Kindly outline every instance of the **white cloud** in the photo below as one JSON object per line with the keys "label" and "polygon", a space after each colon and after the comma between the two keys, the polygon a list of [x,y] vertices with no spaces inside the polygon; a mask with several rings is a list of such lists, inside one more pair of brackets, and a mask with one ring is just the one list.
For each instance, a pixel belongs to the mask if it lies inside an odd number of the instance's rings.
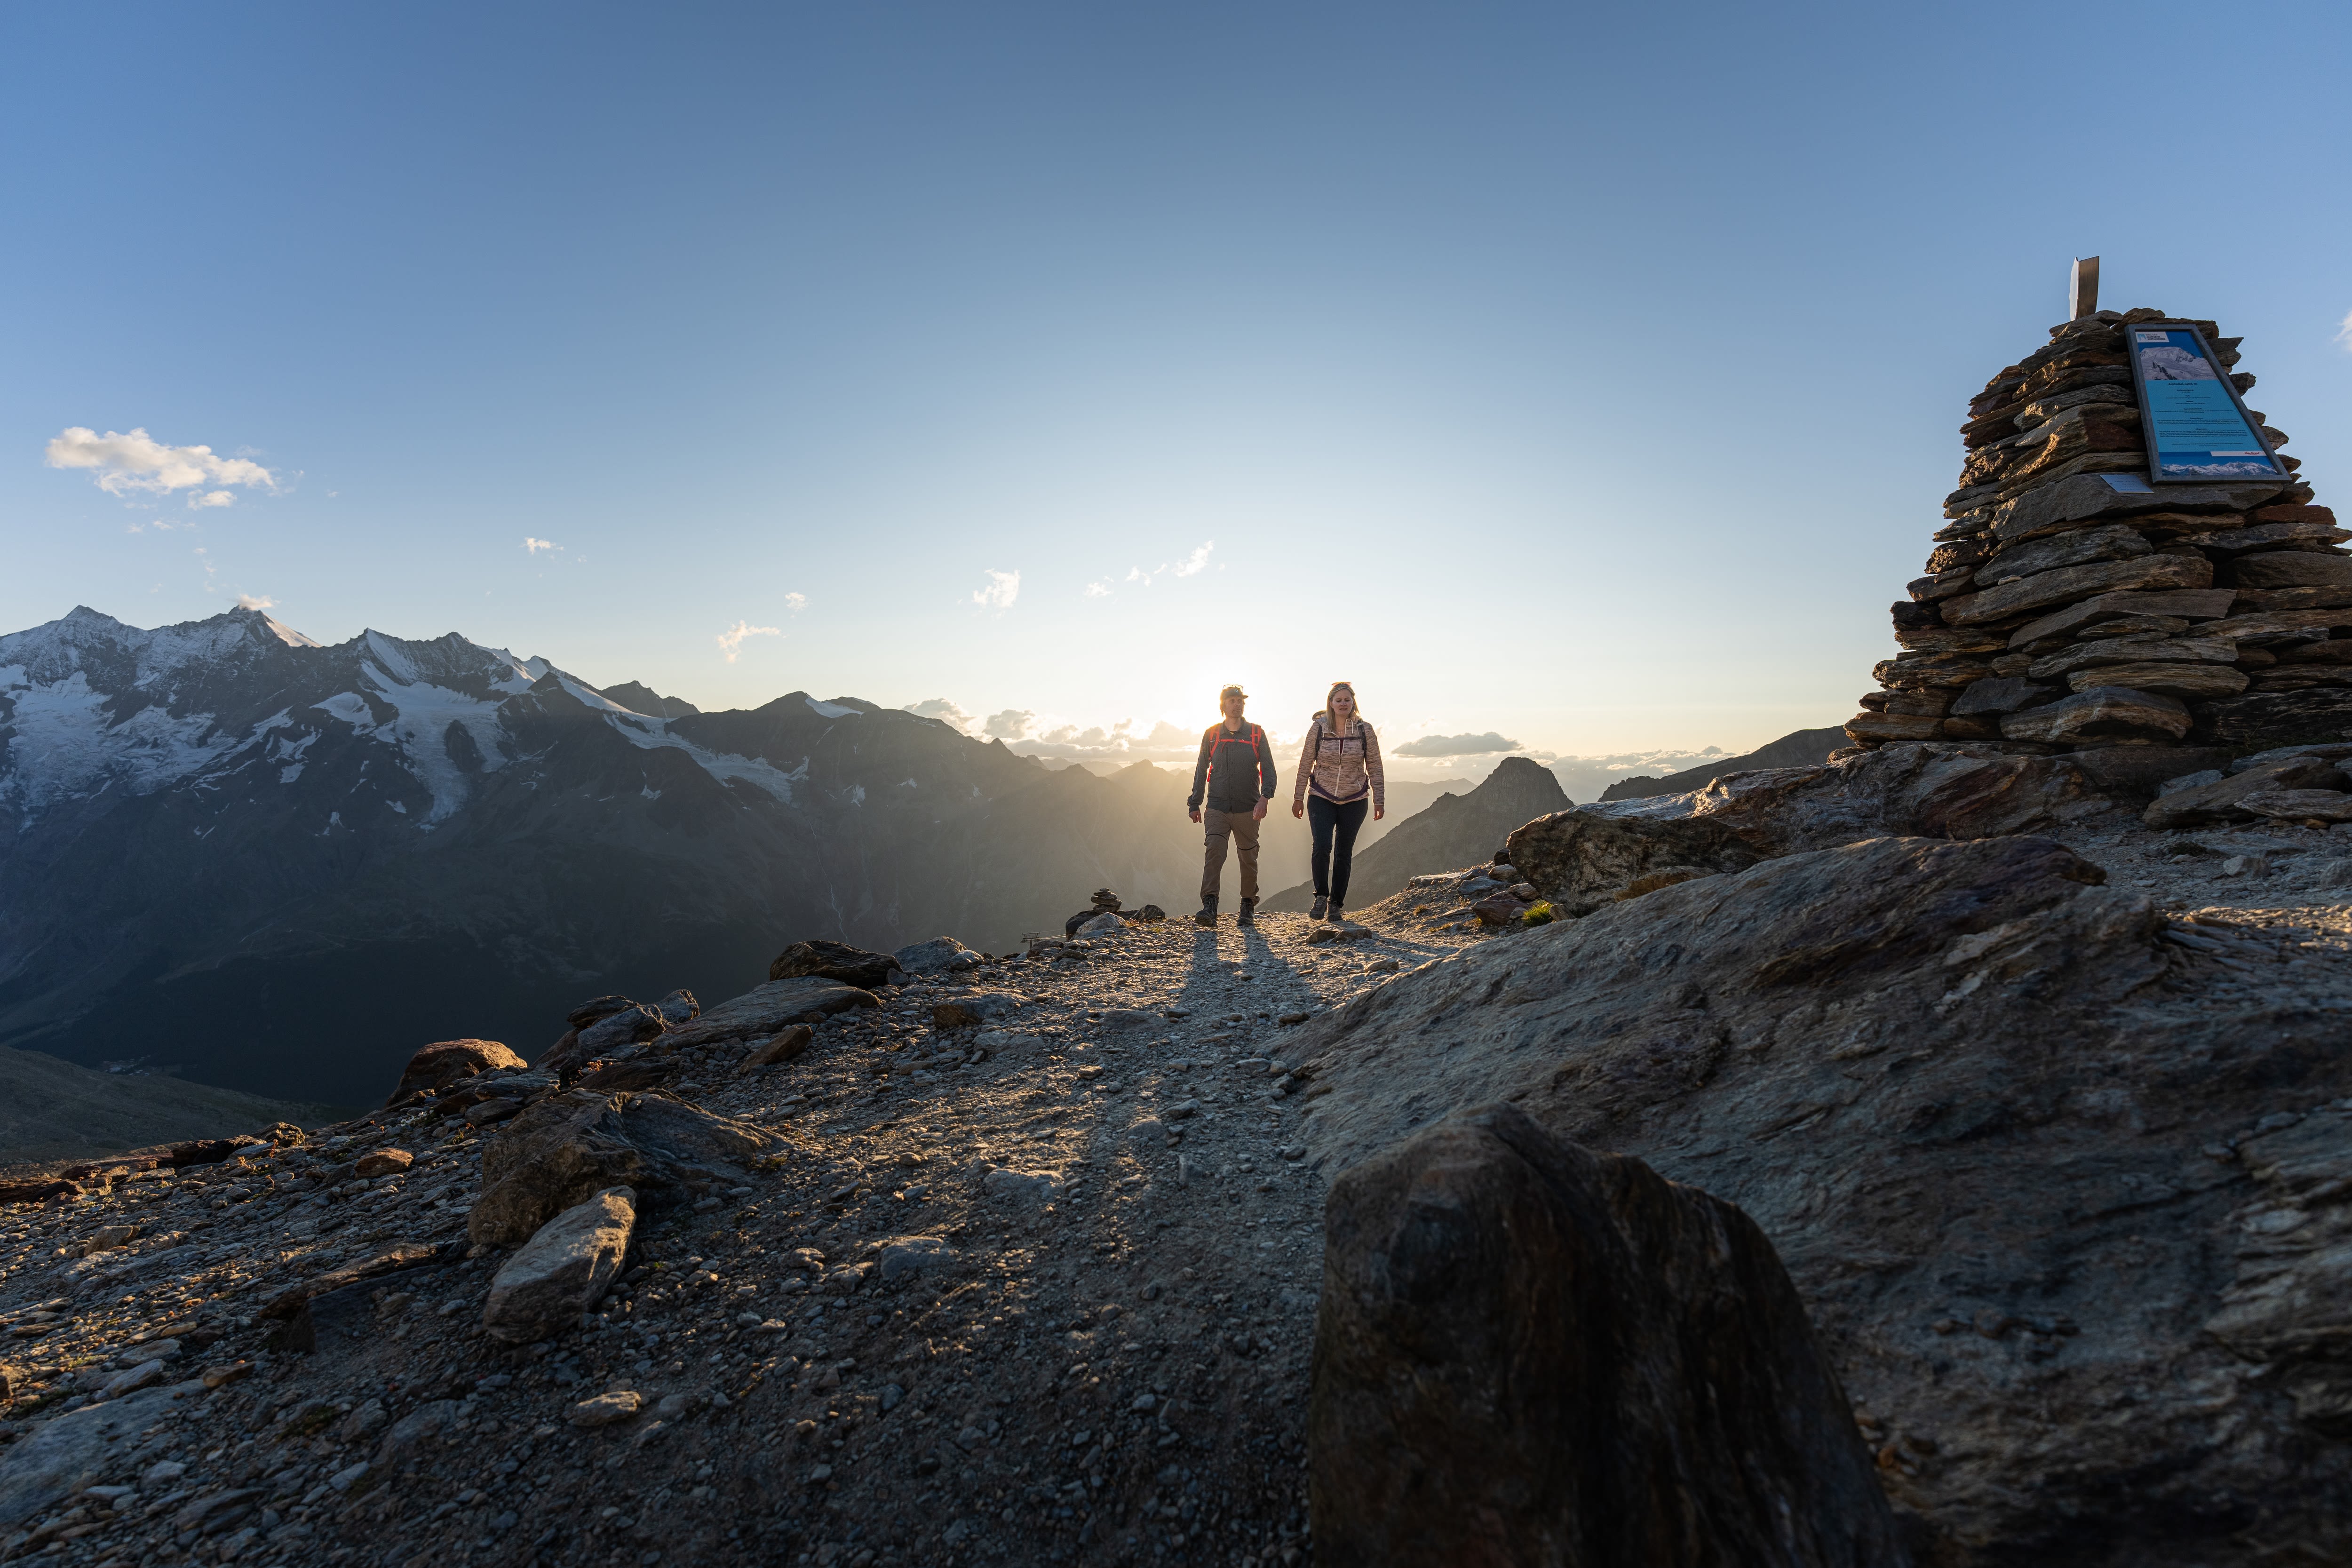
{"label": "white cloud", "polygon": [[528,555],[533,555],[541,551],[557,551],[562,548],[552,542],[527,535],[522,544]]}
{"label": "white cloud", "polygon": [[236,600],[237,608],[251,611],[266,610],[276,605],[277,602],[272,596],[238,594]]}
{"label": "white cloud", "polygon": [[720,634],[714,639],[722,649],[725,662],[731,664],[738,661],[740,646],[747,638],[752,637],[778,637],[782,635],[781,628],[771,626],[754,626],[740,619],[733,627]]}
{"label": "white cloud", "polygon": [[233,494],[226,490],[215,490],[190,497],[187,505],[193,509],[205,509],[226,507],[234,504],[235,498]]}
{"label": "white cloud", "polygon": [[[1017,753],[1052,758],[1122,764],[1146,761],[1167,764],[1188,764],[1195,756],[1202,733],[1160,719],[1145,730],[1139,720],[1126,719],[1108,725],[1040,721],[1034,713],[1019,711],[1020,728],[991,729],[990,732],[1001,735]],[[989,721],[992,728],[1000,720],[1017,716],[1010,710]]]}
{"label": "white cloud", "polygon": [[973,730],[976,721],[972,715],[950,700],[940,697],[905,705],[904,710],[919,716],[938,719],[958,729],[968,732]]}
{"label": "white cloud", "polygon": [[1020,740],[1027,734],[1036,717],[1034,711],[1007,709],[989,717],[982,725],[984,732],[991,737],[1009,741]]}
{"label": "white cloud", "polygon": [[[67,427],[46,446],[46,462],[52,468],[93,470],[100,489],[117,497],[135,491],[160,493],[213,486],[235,485],[276,490],[278,480],[269,469],[247,458],[219,457],[207,446],[169,447],[156,441],[142,427],[127,433],[110,431],[101,436],[89,427]],[[207,507],[227,505],[234,500],[226,489],[215,489],[190,503]]]}
{"label": "white cloud", "polygon": [[1112,590],[1106,583],[1099,581],[1087,583],[1084,590],[1084,596],[1092,599],[1105,598],[1111,595]]}
{"label": "white cloud", "polygon": [[985,571],[991,582],[971,595],[971,603],[1002,610],[1011,607],[1017,598],[1021,575],[1018,570],[1005,572],[992,568]]}
{"label": "white cloud", "polygon": [[785,594],[784,602],[788,612],[797,614],[806,607],[808,601],[805,595],[796,592]]}
{"label": "white cloud", "polygon": [[1139,584],[1148,588],[1157,577],[1171,574],[1179,577],[1187,577],[1203,571],[1214,548],[1214,541],[1207,541],[1198,547],[1187,558],[1173,563],[1164,562],[1149,572],[1139,566],[1132,566],[1123,581]]}
{"label": "white cloud", "polygon": [[2348,352],[2352,352],[2352,312],[2348,312],[2341,323],[2335,341],[2346,347]]}
{"label": "white cloud", "polygon": [[1427,735],[1405,742],[1391,749],[1391,754],[1402,757],[1442,759],[1517,752],[1522,749],[1520,742],[1492,731],[1475,734],[1443,735]]}

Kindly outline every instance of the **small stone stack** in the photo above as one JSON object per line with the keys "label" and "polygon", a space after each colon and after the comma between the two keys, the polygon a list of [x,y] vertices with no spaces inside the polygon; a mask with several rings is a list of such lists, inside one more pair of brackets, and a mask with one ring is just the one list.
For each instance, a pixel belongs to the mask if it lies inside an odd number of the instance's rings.
{"label": "small stone stack", "polygon": [[[1972,403],[1962,433],[1969,456],[1922,576],[1892,612],[1900,653],[1874,668],[1881,689],[1867,694],[1845,731],[1857,748],[1941,740],[2028,753],[2224,747],[2234,752],[2344,737],[2352,725],[2352,560],[2332,514],[2298,479],[2151,485],[2125,332],[2135,322],[2179,319],[2142,309],[2098,312],[2053,329],[2049,344],[1996,374]],[[2222,366],[2235,366],[2239,341],[2197,321]],[[2115,756],[2128,773],[2160,773],[2174,759]],[[2231,374],[2242,395],[2255,384],[2252,374]],[[2274,447],[2287,438],[2263,423]]]}

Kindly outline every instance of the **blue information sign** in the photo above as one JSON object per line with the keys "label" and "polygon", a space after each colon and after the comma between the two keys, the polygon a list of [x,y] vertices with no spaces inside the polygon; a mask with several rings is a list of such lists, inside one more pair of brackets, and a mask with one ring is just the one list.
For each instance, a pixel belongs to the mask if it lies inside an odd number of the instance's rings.
{"label": "blue information sign", "polygon": [[2152,480],[2193,481],[2224,478],[2288,478],[2196,327],[2185,322],[2146,322],[2125,327],[2142,413]]}

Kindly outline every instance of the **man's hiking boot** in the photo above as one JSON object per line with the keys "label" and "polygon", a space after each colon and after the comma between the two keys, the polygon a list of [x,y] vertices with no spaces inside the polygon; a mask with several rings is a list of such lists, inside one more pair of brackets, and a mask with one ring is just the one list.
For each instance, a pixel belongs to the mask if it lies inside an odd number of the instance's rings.
{"label": "man's hiking boot", "polygon": [[1323,921],[1326,917],[1328,907],[1328,898],[1318,894],[1314,900],[1309,919],[1318,921]]}
{"label": "man's hiking boot", "polygon": [[1213,927],[1216,924],[1218,901],[1217,896],[1210,896],[1203,899],[1202,908],[1193,917],[1196,923],[1204,927]]}
{"label": "man's hiking boot", "polygon": [[1242,900],[1236,921],[1237,925],[1243,927],[1255,927],[1255,909],[1258,900],[1254,898]]}
{"label": "man's hiking boot", "polygon": [[1338,902],[1334,901],[1328,907],[1326,918],[1332,923],[1344,923],[1346,919],[1342,908]]}

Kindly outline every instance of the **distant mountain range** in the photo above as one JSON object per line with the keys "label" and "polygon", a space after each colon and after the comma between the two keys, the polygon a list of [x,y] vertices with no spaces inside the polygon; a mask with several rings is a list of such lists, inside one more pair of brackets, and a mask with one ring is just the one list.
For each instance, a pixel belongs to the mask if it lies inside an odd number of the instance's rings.
{"label": "distant mountain range", "polygon": [[[128,1061],[289,1100],[352,1104],[379,1100],[417,1044],[465,1034],[500,1038],[531,1057],[555,1039],[566,1008],[596,991],[730,996],[758,983],[782,945],[816,935],[885,950],[940,933],[1003,952],[1026,931],[1054,931],[1099,887],[1186,915],[1197,888],[1201,833],[1183,816],[1190,773],[1139,763],[1108,777],[1043,765],[940,722],[854,698],[791,693],[755,710],[706,713],[633,682],[600,689],[541,660],[448,637],[416,642],[373,631],[327,647],[254,610],[145,631],[88,608],[0,640],[0,1042],[91,1067]],[[1264,877],[1270,887],[1306,874],[1307,833],[1284,813],[1269,823]],[[1401,808],[1443,784],[1398,789]]]}
{"label": "distant mountain range", "polygon": [[1841,726],[1794,731],[1742,756],[1717,759],[1664,777],[1630,777],[1610,784],[1600,798],[1606,801],[1662,796],[1703,789],[1716,778],[1744,771],[1817,765],[1832,752],[1850,743]]}

